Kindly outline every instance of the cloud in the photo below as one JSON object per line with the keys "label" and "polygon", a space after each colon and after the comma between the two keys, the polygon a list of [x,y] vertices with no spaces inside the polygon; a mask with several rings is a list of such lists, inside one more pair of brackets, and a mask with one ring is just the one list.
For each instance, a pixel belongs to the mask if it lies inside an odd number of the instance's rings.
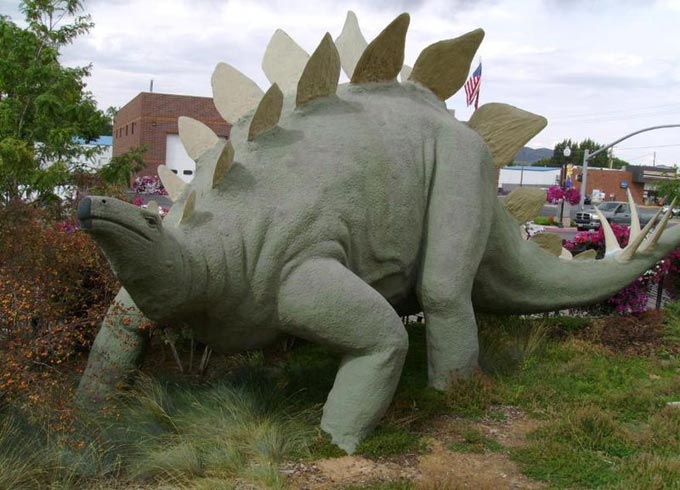
{"label": "cloud", "polygon": [[[290,0],[166,0],[162,2],[137,0],[91,0],[85,3],[95,22],[94,30],[63,51],[63,61],[73,65],[93,64],[93,75],[87,83],[102,107],[123,105],[140,91],[147,90],[151,77],[158,91],[210,96],[210,77],[216,62],[227,61],[265,88],[269,85],[259,65],[266,45],[275,28],[283,28],[308,52],[313,51],[326,31],[337,37],[342,28],[347,10],[355,10],[366,39],[372,39],[403,10],[412,13],[405,55],[406,62],[412,65],[423,48],[439,40],[455,37],[478,27],[485,28],[486,37],[473,64],[483,59],[481,102],[497,101],[510,103],[556,120],[535,141],[549,146],[566,137],[591,137],[599,141],[610,141],[629,130],[667,118],[680,118],[680,113],[639,116],[647,106],[680,103],[680,45],[677,41],[677,27],[680,23],[680,1],[603,0],[596,3],[584,0],[376,0],[372,1]],[[620,121],[606,120],[599,124],[571,115],[605,113],[614,109],[626,111]],[[461,119],[467,119],[470,114],[461,91],[447,102]],[[680,163],[680,147],[659,150],[660,163]],[[0,0],[1,11],[18,13],[17,2]],[[680,142],[680,130],[664,134],[665,142]],[[645,137],[654,142],[658,136],[651,133]]]}

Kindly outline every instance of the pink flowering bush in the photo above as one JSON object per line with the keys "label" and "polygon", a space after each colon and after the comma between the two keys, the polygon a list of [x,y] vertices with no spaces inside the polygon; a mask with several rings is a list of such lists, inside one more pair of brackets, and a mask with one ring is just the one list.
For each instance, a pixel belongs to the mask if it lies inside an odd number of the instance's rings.
{"label": "pink flowering bush", "polygon": [[[641,312],[647,310],[647,292],[650,285],[659,282],[665,273],[680,273],[680,246],[649,270],[644,273],[632,283],[601,304],[590,308],[592,310],[609,312],[614,311],[621,314]],[[565,241],[564,247],[575,255],[587,250],[596,250],[598,260],[604,257],[605,247],[604,234],[602,228],[596,231],[577,232],[572,241]],[[628,243],[630,231],[629,227],[612,223],[610,224],[620,246],[625,247]]]}
{"label": "pink flowering bush", "polygon": [[564,191],[564,198],[569,204],[574,205],[579,203],[580,201],[580,193],[578,189],[571,187],[573,188],[569,188]]}
{"label": "pink flowering bush", "polygon": [[[598,253],[597,258],[599,259],[604,257],[605,248],[604,233],[601,226],[597,231],[585,231],[576,233],[573,239],[565,241],[564,247],[574,255],[587,250],[596,250]],[[628,243],[630,231],[629,227],[614,223],[610,224],[619,244],[623,249]]]}
{"label": "pink flowering bush", "polygon": [[562,188],[558,186],[550,186],[547,191],[547,201],[551,204],[557,204],[564,196],[564,192]]}
{"label": "pink flowering bush", "polygon": [[157,176],[144,176],[140,177],[137,177],[133,185],[133,190],[137,193],[142,194],[163,195],[167,195],[167,192],[163,186],[160,180]]}
{"label": "pink flowering bush", "polygon": [[580,193],[577,189],[573,188],[569,188],[565,190],[558,186],[551,186],[547,192],[547,202],[552,204],[556,204],[563,199],[567,202],[572,205],[578,204],[580,201]]}

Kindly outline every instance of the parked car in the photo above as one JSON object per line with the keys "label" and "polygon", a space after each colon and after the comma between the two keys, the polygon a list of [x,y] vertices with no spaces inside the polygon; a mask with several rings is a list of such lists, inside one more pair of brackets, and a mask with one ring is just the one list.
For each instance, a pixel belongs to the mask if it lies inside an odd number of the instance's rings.
{"label": "parked car", "polygon": [[[679,216],[680,214],[680,207],[674,207],[672,211],[672,216],[675,217]],[[669,205],[665,205],[662,209],[662,212],[665,213],[667,212],[670,206]]]}
{"label": "parked car", "polygon": [[[629,226],[631,221],[630,207],[627,202],[610,201],[601,203],[598,208],[610,223],[614,223]],[[575,219],[577,230],[581,231],[586,230],[595,230],[600,228],[600,219],[595,210],[591,208],[576,213]],[[642,208],[638,208],[638,213],[641,225],[643,227],[654,217],[654,212]]]}

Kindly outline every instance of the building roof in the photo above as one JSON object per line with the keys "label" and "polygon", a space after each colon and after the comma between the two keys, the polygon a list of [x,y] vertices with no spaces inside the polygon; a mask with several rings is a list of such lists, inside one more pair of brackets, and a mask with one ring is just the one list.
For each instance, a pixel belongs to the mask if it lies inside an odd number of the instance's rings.
{"label": "building roof", "polygon": [[539,172],[560,171],[560,167],[546,167],[524,166],[507,166],[502,168],[503,170],[514,171],[532,171]]}
{"label": "building roof", "polygon": [[89,145],[96,146],[94,145],[103,146],[112,146],[113,142],[113,137],[110,135],[102,135],[97,138],[98,139],[86,141],[81,138],[75,138],[75,142],[82,145]]}

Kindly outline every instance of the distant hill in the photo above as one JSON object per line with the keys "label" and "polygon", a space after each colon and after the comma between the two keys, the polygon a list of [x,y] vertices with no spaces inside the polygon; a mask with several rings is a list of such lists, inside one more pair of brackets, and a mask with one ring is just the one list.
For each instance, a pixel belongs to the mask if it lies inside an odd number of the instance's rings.
{"label": "distant hill", "polygon": [[548,158],[552,157],[553,153],[553,149],[545,148],[535,148],[524,147],[514,156],[514,162],[519,163],[531,164],[535,162],[544,158]]}

